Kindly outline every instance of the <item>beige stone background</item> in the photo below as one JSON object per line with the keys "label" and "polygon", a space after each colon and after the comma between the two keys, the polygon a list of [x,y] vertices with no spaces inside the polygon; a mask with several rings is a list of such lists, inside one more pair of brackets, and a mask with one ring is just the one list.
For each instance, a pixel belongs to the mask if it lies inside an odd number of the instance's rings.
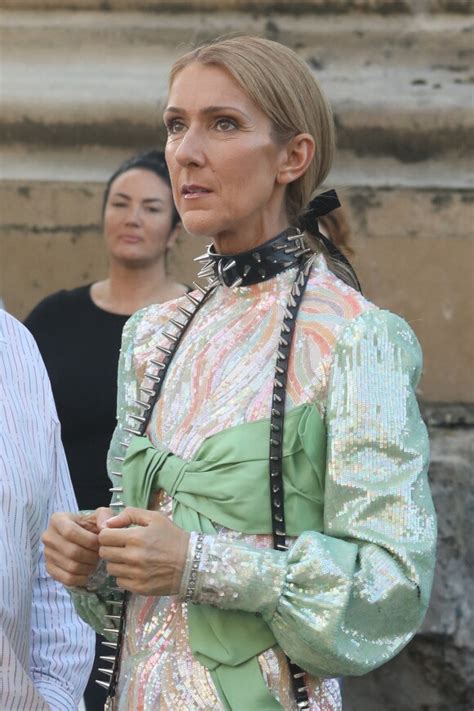
{"label": "beige stone background", "polygon": [[[172,60],[194,42],[231,31],[255,32],[292,46],[308,61],[333,103],[338,131],[338,159],[326,186],[337,188],[350,217],[355,265],[368,298],[399,313],[410,322],[422,344],[426,362],[419,392],[432,438],[431,478],[440,521],[439,560],[431,607],[422,631],[399,657],[369,676],[345,681],[345,708],[350,711],[471,711],[474,707],[474,636],[472,611],[473,555],[472,439],[474,390],[473,223],[474,194],[472,176],[474,57],[474,0],[219,0],[194,1],[124,0],[2,0],[1,6],[0,229],[0,294],[8,310],[21,319],[46,294],[101,278],[107,270],[100,229],[100,203],[104,181],[121,160],[135,151],[164,143],[160,115],[166,93],[166,76]],[[194,276],[192,257],[202,251],[202,243],[184,235],[171,263],[173,273],[188,283]]]}

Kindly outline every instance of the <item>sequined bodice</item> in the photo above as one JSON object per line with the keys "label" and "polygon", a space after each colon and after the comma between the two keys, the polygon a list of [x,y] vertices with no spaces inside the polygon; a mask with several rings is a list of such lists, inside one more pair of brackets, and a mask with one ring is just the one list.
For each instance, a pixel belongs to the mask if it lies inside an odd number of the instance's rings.
{"label": "sequined bodice", "polygon": [[[284,309],[296,270],[292,269],[260,284],[232,289],[219,288],[202,308],[173,359],[161,397],[153,413],[147,435],[155,445],[160,443],[184,459],[192,457],[205,438],[240,424],[268,418],[270,413],[275,356]],[[208,672],[194,660],[187,639],[186,605],[170,598],[155,599],[133,596],[129,607],[127,645],[122,666],[120,708],[201,709],[220,709],[221,705]],[[293,351],[291,355],[287,393],[287,412],[304,403],[315,403],[324,416],[328,375],[334,344],[347,319],[370,307],[361,296],[337,280],[327,269],[323,258],[318,259],[297,321]],[[159,306],[148,309],[137,330],[132,365],[140,381],[149,360],[160,341],[160,332],[172,315],[173,302],[165,309]],[[284,703],[285,710],[294,707],[284,654],[276,647],[261,655],[259,662],[267,684]],[[311,708],[326,711],[339,709],[340,700],[337,681],[313,679],[310,685]],[[220,528],[218,538],[244,541],[263,548],[271,547],[271,535],[248,536]],[[171,516],[171,500],[161,492],[154,496],[153,507]]]}

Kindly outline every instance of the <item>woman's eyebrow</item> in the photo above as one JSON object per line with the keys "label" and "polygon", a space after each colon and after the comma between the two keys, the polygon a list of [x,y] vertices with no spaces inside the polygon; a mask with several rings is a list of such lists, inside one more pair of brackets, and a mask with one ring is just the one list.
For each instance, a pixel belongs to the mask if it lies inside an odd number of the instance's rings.
{"label": "woman's eyebrow", "polygon": [[[157,202],[163,204],[163,200],[161,198],[155,197],[147,197],[149,198],[144,198],[140,201],[144,203]],[[131,196],[125,193],[119,192],[117,192],[113,194],[113,198],[118,197],[128,200],[131,200]]]}
{"label": "woman's eyebrow", "polygon": [[[240,114],[248,119],[251,119],[245,112],[238,108],[234,106],[228,105],[214,105],[203,108],[199,112],[200,114],[207,115],[226,111],[230,111],[235,112]],[[163,113],[174,113],[182,115],[186,115],[186,110],[181,108],[172,106],[168,106]]]}

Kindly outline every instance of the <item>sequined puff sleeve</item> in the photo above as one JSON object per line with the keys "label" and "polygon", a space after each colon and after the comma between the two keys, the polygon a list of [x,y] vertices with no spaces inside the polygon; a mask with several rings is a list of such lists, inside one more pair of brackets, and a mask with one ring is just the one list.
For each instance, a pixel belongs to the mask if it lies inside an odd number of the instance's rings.
{"label": "sequined puff sleeve", "polygon": [[[113,472],[118,467],[114,465],[114,457],[123,454],[120,445],[120,440],[126,412],[134,401],[137,387],[133,358],[133,350],[136,331],[145,310],[141,310],[132,316],[126,323],[123,331],[118,371],[117,425],[112,438],[107,458],[107,466],[109,475],[114,486],[119,483]],[[107,608],[106,601],[116,599],[115,579],[107,574],[105,568],[105,562],[101,562],[96,572],[90,577],[87,588],[70,588],[69,591],[73,599],[76,610],[83,619],[98,632],[104,635],[104,628],[110,627],[113,623],[104,616],[112,611]],[[111,500],[116,499],[115,493]],[[114,639],[113,633],[109,638]]]}
{"label": "sequined puff sleeve", "polygon": [[429,445],[414,393],[420,375],[421,353],[415,336],[403,320],[387,312],[375,310],[364,313],[346,326],[337,344],[331,370],[326,414],[327,455],[323,533],[308,531],[300,535],[287,552],[263,550],[218,537],[206,537],[198,575],[195,600],[228,609],[239,609],[262,614],[287,656],[311,673],[320,676],[355,675],[366,673],[394,656],[415,634],[427,609],[433,576],[436,529],[435,516],[427,480]]}

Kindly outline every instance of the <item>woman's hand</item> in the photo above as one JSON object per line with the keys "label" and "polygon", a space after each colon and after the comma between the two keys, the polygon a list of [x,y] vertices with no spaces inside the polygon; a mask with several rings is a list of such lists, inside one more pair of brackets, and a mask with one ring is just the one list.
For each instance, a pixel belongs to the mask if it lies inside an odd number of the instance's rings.
{"label": "woman's hand", "polygon": [[99,534],[100,547],[99,552],[100,558],[106,560],[108,574],[116,577],[119,586],[133,593],[150,596],[172,595],[178,593],[185,563],[189,540],[189,534],[178,527],[161,513],[137,508],[127,507],[122,513],[109,519]]}
{"label": "woman's hand", "polygon": [[98,534],[107,519],[113,516],[112,509],[101,507],[90,514],[56,513],[51,517],[48,527],[42,536],[45,551],[46,567],[49,574],[55,579],[65,585],[82,587],[86,585],[89,577],[96,569],[99,562],[99,543]]}

